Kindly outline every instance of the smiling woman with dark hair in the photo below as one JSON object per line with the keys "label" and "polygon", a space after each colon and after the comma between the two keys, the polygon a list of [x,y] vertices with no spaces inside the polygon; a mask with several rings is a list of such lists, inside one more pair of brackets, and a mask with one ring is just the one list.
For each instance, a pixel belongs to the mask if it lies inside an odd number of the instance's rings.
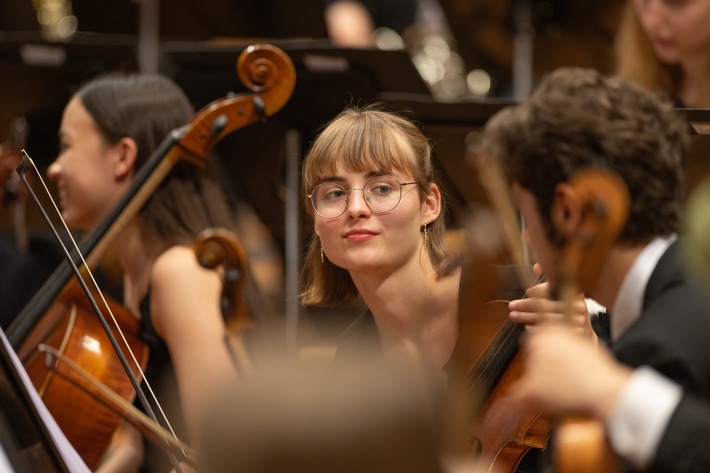
{"label": "smiling woman with dark hair", "polygon": [[[219,303],[222,283],[217,272],[203,268],[197,260],[192,245],[198,233],[209,227],[231,227],[232,219],[225,199],[219,186],[209,173],[186,162],[181,162],[174,166],[137,215],[124,224],[111,249],[123,275],[123,305],[140,319],[143,340],[150,346],[147,377],[152,383],[173,369],[181,406],[175,410],[184,416],[187,432],[191,434],[210,395],[226,376],[232,375],[234,367],[223,339],[225,329]],[[57,184],[62,214],[69,227],[90,231],[95,229],[128,190],[138,171],[169,132],[190,122],[193,115],[192,106],[181,89],[169,79],[156,75],[116,73],[100,77],[81,87],[65,107],[59,132],[60,153],[48,170],[48,175]],[[103,472],[135,470],[142,463],[144,445],[139,433],[127,425],[119,429],[99,469]]]}

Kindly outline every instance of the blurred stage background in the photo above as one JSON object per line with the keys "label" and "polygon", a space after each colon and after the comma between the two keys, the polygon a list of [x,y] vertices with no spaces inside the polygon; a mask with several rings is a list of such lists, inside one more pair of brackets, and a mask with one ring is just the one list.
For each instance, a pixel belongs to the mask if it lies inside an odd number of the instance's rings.
{"label": "blurred stage background", "polygon": [[[292,58],[297,70],[296,89],[287,107],[266,122],[240,130],[221,142],[215,156],[231,196],[243,209],[243,237],[252,254],[253,272],[269,296],[289,344],[307,352],[331,352],[338,334],[362,308],[339,311],[305,309],[297,304],[297,278],[300,258],[311,229],[302,207],[298,178],[299,162],[318,128],[348,104],[379,102],[420,122],[432,141],[448,202],[447,217],[455,230],[469,203],[483,200],[483,194],[464,159],[465,143],[494,111],[526,97],[541,75],[563,65],[591,67],[607,73],[612,71],[614,35],[623,0],[572,2],[565,0],[407,0],[374,0],[370,6],[376,28],[372,45],[357,47],[334,43],[326,20],[324,0],[163,0],[0,0],[0,143],[27,150],[43,170],[57,154],[57,133],[61,112],[75,87],[91,77],[112,70],[139,70],[164,73],[180,84],[198,109],[228,93],[243,91],[233,67],[240,51],[249,43],[268,42],[280,47]],[[18,211],[11,195],[4,200],[1,219],[3,236],[9,241],[17,239],[18,214],[26,217],[29,251],[39,251],[51,266],[58,256],[51,249],[46,230],[30,204]],[[700,154],[688,163],[691,188],[707,171],[706,160]],[[707,136],[695,136],[694,149],[707,149]]]}

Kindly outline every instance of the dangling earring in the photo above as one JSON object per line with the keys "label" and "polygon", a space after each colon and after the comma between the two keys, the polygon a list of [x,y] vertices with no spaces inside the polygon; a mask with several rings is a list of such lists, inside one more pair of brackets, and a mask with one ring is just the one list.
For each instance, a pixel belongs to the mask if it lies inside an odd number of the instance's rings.
{"label": "dangling earring", "polygon": [[322,245],[320,248],[320,257],[321,263],[324,263],[324,251]]}
{"label": "dangling earring", "polygon": [[423,231],[424,245],[425,249],[428,248],[428,237],[427,228],[427,224],[425,223],[423,227]]}

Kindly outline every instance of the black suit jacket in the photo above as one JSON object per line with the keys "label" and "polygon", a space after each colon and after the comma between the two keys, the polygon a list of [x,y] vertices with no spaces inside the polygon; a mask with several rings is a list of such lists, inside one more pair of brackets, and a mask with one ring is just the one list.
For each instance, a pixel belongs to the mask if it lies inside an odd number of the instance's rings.
{"label": "black suit jacket", "polygon": [[710,471],[710,404],[707,400],[686,394],[677,407],[671,419],[657,451],[656,457],[650,471],[659,472],[691,472],[704,473]]}
{"label": "black suit jacket", "polygon": [[684,387],[685,393],[696,397],[693,401],[684,400],[675,413],[650,471],[710,471],[710,436],[693,436],[693,429],[703,428],[705,432],[710,431],[710,415],[700,420],[688,412],[701,404],[710,412],[710,306],[706,298],[684,273],[679,252],[679,242],[674,242],[660,259],[649,280],[644,296],[642,311],[639,319],[611,345],[612,350],[621,363],[636,367],[647,364]]}

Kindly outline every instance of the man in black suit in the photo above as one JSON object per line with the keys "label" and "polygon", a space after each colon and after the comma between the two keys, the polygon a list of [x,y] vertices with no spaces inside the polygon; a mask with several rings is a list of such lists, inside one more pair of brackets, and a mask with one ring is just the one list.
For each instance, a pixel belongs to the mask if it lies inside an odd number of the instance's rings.
{"label": "man in black suit", "polygon": [[[668,102],[619,79],[607,78],[592,70],[561,69],[546,77],[528,101],[518,106],[506,108],[493,117],[486,126],[483,151],[500,161],[512,185],[513,197],[525,221],[525,235],[555,294],[568,278],[569,249],[586,237],[589,188],[579,187],[574,180],[583,169],[610,171],[624,182],[630,197],[628,218],[608,251],[592,256],[590,268],[581,268],[581,275],[587,278],[585,293],[609,309],[609,344],[617,360],[631,367],[649,366],[681,387],[666,399],[667,415],[644,427],[640,434],[652,433],[646,454],[636,458],[626,453],[624,441],[636,449],[639,440],[628,438],[629,431],[615,436],[612,422],[610,436],[615,448],[638,467],[650,465],[668,420],[681,397],[680,390],[710,402],[710,312],[705,300],[684,274],[678,252],[677,232],[683,203],[682,162],[688,140],[686,124]],[[527,323],[543,323],[546,316],[514,302],[515,320]]]}
{"label": "man in black suit", "polygon": [[556,327],[544,327],[527,338],[524,347],[526,366],[524,375],[511,390],[516,399],[556,413],[583,412],[591,414],[606,423],[611,442],[616,452],[638,468],[648,467],[648,471],[669,472],[710,472],[710,451],[707,447],[707,440],[710,436],[710,403],[705,399],[684,391],[680,385],[647,366],[633,369],[617,362],[605,348],[601,349],[567,330]]}

